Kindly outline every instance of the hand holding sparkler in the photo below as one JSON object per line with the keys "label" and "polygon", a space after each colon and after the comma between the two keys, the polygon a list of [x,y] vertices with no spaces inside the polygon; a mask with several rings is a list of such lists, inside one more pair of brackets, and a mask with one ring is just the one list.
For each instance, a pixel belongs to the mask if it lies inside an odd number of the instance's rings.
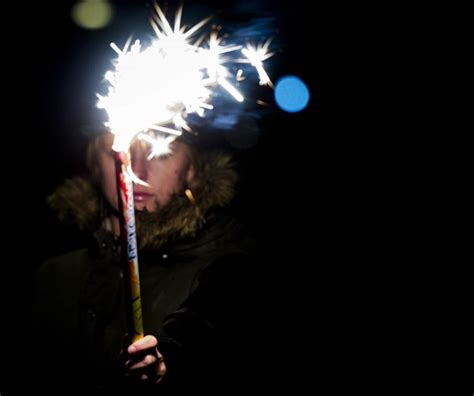
{"label": "hand holding sparkler", "polygon": [[151,382],[155,384],[161,382],[167,370],[163,355],[157,350],[158,341],[155,336],[148,335],[143,338],[135,342],[127,348],[128,358],[125,365],[130,374],[138,376],[138,380]]}

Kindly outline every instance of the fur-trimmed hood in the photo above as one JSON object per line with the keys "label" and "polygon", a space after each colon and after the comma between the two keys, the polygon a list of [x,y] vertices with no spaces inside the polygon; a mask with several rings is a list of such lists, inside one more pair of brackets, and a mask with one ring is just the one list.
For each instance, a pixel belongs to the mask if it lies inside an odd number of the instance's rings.
{"label": "fur-trimmed hood", "polygon": [[[237,175],[229,155],[221,153],[200,153],[196,161],[196,176],[188,186],[196,201],[195,205],[185,196],[184,192],[174,195],[170,201],[165,207],[154,213],[142,212],[136,212],[138,243],[140,248],[145,248],[157,249],[171,238],[181,238],[194,236],[213,215],[216,209],[226,206],[233,199]],[[48,203],[57,213],[60,220],[67,224],[76,224],[80,229],[92,232],[100,228],[110,213],[99,189],[92,181],[81,177],[77,177],[67,180],[48,197]]]}

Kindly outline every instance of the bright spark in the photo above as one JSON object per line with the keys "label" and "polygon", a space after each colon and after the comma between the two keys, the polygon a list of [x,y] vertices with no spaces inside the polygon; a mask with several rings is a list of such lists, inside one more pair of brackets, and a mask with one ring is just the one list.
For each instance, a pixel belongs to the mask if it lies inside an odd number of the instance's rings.
{"label": "bright spark", "polygon": [[[151,23],[156,35],[155,40],[144,49],[138,39],[131,45],[130,39],[121,50],[114,42],[111,46],[118,56],[113,62],[114,68],[105,74],[105,79],[109,84],[106,96],[98,95],[98,107],[105,109],[109,119],[106,124],[115,136],[113,150],[127,152],[131,142],[138,135],[152,146],[150,158],[166,154],[170,143],[185,131],[192,132],[186,121],[188,115],[194,113],[204,117],[206,111],[210,111],[214,108],[210,102],[213,91],[220,86],[241,103],[245,98],[231,82],[243,80],[242,71],[233,76],[229,71],[229,64],[239,62],[251,63],[257,69],[261,85],[271,82],[263,67],[262,62],[272,56],[268,52],[269,41],[257,48],[250,46],[243,48],[239,45],[224,45],[216,31],[212,31],[206,44],[202,36],[194,37],[210,18],[205,19],[188,29],[181,25],[182,7],[176,13],[173,26],[168,21],[161,8],[156,3]],[[241,49],[247,59],[237,59],[232,54]],[[167,137],[160,139],[146,130],[163,132]]]}
{"label": "bright spark", "polygon": [[170,145],[176,138],[176,136],[172,135],[164,137],[160,135],[156,137],[153,137],[147,134],[141,133],[138,136],[139,139],[148,142],[151,146],[151,151],[148,157],[148,161],[154,158],[154,157],[158,157],[169,154],[172,152]]}
{"label": "bright spark", "polygon": [[242,62],[249,63],[256,68],[260,79],[260,85],[264,85],[267,84],[271,85],[271,81],[268,75],[263,67],[263,62],[275,54],[268,52],[268,49],[271,41],[269,38],[265,43],[260,45],[256,47],[251,44],[248,44],[247,47],[242,49],[241,52],[245,55],[247,59],[240,60]]}

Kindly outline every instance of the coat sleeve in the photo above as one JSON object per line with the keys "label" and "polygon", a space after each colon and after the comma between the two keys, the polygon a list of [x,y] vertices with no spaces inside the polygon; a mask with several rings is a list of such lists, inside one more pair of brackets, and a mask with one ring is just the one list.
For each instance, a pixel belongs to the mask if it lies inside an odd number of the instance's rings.
{"label": "coat sleeve", "polygon": [[167,381],[177,384],[191,384],[209,389],[211,385],[217,387],[222,383],[235,383],[237,378],[242,383],[248,362],[250,345],[256,335],[256,326],[259,309],[256,296],[255,280],[252,276],[255,271],[255,258],[242,254],[235,254],[215,260],[202,271],[196,278],[189,296],[178,311],[168,316],[165,320],[163,334],[158,335],[160,350],[165,357],[168,368]]}

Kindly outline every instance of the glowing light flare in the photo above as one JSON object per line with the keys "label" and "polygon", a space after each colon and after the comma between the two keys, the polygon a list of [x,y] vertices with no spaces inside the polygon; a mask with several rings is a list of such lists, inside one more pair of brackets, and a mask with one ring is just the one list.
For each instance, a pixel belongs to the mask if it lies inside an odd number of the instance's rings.
{"label": "glowing light flare", "polygon": [[133,183],[147,187],[151,187],[152,186],[141,179],[137,176],[135,174],[132,169],[132,167],[133,166],[129,165],[125,168],[125,172],[124,170],[121,171],[126,173]]}
{"label": "glowing light flare", "polygon": [[91,30],[103,28],[111,22],[114,12],[113,5],[104,0],[82,0],[75,3],[71,10],[71,16],[74,22],[79,26],[85,29],[91,29]]}
{"label": "glowing light flare", "polygon": [[[136,137],[140,140],[144,141],[150,145],[150,153],[147,158],[149,160],[163,156],[168,155],[172,153],[171,144],[177,137],[176,135],[171,135],[167,136],[159,135],[154,137],[149,134],[141,133]],[[128,164],[125,169],[121,170],[128,175],[133,183],[141,185],[146,187],[150,187],[150,184],[149,184],[138,177],[133,171],[132,165]]]}
{"label": "glowing light flare", "polygon": [[244,98],[240,92],[225,79],[222,77],[217,77],[217,82],[233,96],[237,101],[242,102],[243,102]]}
{"label": "glowing light flare", "polygon": [[256,47],[251,44],[248,44],[247,47],[242,49],[241,52],[245,55],[247,59],[240,60],[242,62],[249,63],[256,68],[259,76],[260,81],[260,85],[272,84],[270,79],[268,75],[263,67],[263,62],[268,59],[275,54],[268,52],[268,50],[271,40],[267,40],[265,43]]}
{"label": "glowing light flare", "polygon": [[242,69],[239,69],[237,72],[236,77],[236,81],[240,81],[238,82],[245,80],[245,76],[244,78]]}
{"label": "glowing light flare", "polygon": [[290,75],[280,78],[277,83],[274,94],[277,105],[283,110],[292,113],[302,111],[308,104],[310,97],[309,89],[303,81],[299,77]]}
{"label": "glowing light flare", "polygon": [[[115,136],[113,147],[115,151],[127,151],[132,140],[140,133],[149,136],[144,131],[158,131],[175,136],[180,135],[183,131],[192,132],[186,121],[187,115],[195,113],[202,117],[215,107],[210,102],[213,92],[219,85],[239,102],[244,100],[242,93],[229,81],[232,77],[228,67],[229,63],[243,62],[250,63],[257,69],[261,85],[271,82],[263,67],[262,62],[274,54],[268,53],[269,41],[258,47],[248,46],[244,48],[240,45],[225,45],[215,30],[210,33],[206,46],[199,46],[204,41],[202,36],[194,40],[194,36],[211,18],[205,19],[188,29],[181,26],[182,6],[176,13],[173,26],[169,23],[160,7],[155,4],[156,13],[152,18],[151,23],[157,37],[147,48],[143,48],[138,39],[132,44],[130,39],[121,50],[114,42],[111,46],[118,56],[113,62],[114,68],[105,74],[105,79],[109,83],[107,95],[98,95],[98,107],[105,109],[109,119],[106,125]],[[153,146],[153,156],[157,156],[166,151],[163,145],[175,139],[157,140],[152,136],[144,139]],[[247,59],[238,59],[231,54],[241,49]],[[237,82],[244,80],[243,74],[240,69],[236,77]]]}
{"label": "glowing light flare", "polygon": [[138,139],[148,142],[151,146],[151,151],[148,157],[148,161],[154,158],[154,157],[158,157],[170,154],[172,151],[170,145],[176,138],[176,136],[172,135],[164,137],[165,136],[152,137],[149,135],[142,133],[138,135]]}

